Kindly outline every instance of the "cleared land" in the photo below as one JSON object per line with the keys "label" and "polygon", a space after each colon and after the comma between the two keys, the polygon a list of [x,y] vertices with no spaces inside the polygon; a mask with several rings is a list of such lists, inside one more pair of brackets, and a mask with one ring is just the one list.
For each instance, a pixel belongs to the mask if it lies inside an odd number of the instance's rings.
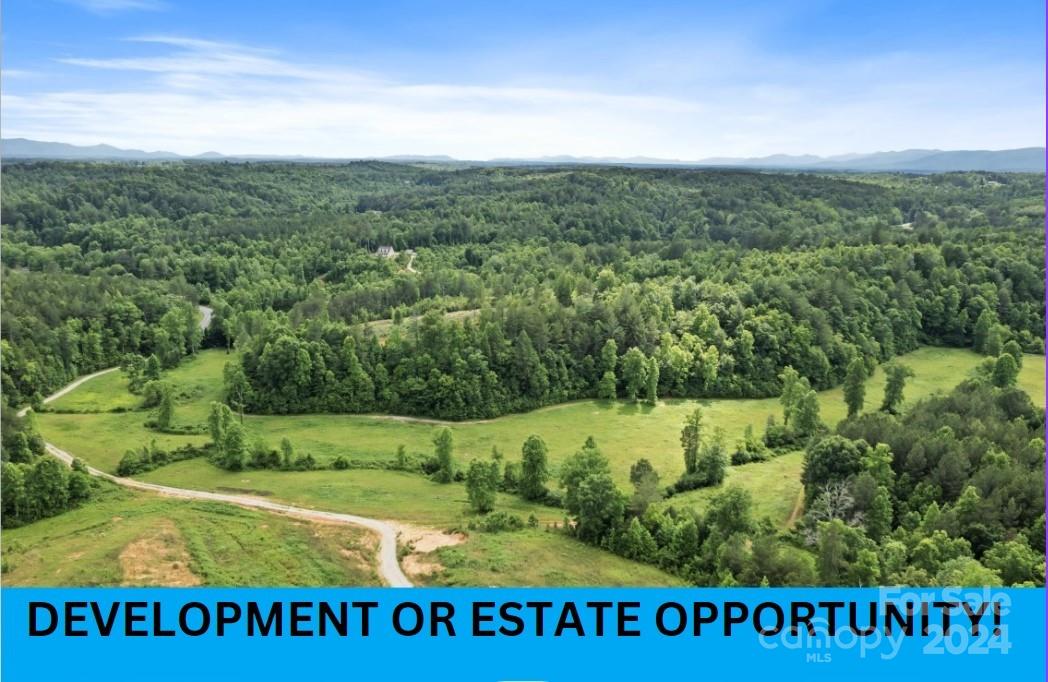
{"label": "cleared land", "polygon": [[177,586],[200,585],[227,586],[273,585],[313,586],[328,585],[381,585],[373,564],[377,538],[367,531],[349,526],[313,523],[222,504],[165,499],[154,495],[125,491],[102,481],[99,499],[67,513],[3,532],[3,582],[8,585],[166,585]]}
{"label": "cleared land", "polygon": [[[750,400],[665,400],[654,406],[616,401],[579,401],[482,422],[449,423],[454,432],[456,457],[461,461],[488,456],[496,446],[510,459],[518,459],[522,443],[529,435],[538,434],[547,442],[554,466],[575,452],[591,434],[611,461],[620,486],[627,485],[629,466],[643,456],[650,460],[666,481],[678,477],[682,470],[679,440],[680,427],[688,413],[701,405],[708,427],[723,427],[731,446],[749,424],[760,432],[768,415],[782,415],[777,398]],[[310,452],[323,464],[340,455],[356,460],[391,461],[401,443],[412,453],[432,453],[432,437],[436,425],[430,420],[380,416],[342,415],[299,415],[291,416],[246,416],[249,435],[276,444],[286,435],[300,452]],[[103,470],[113,471],[126,449],[156,439],[161,448],[187,442],[206,442],[206,437],[166,436],[143,429],[143,412],[103,414],[49,414],[38,417],[47,437],[61,447],[74,445],[69,438],[90,434],[94,442],[79,444],[72,450]],[[221,399],[221,367],[233,357],[221,351],[206,351],[169,373],[166,378],[178,387],[181,396],[174,420],[178,424],[204,424],[210,401]],[[907,403],[950,388],[972,372],[982,358],[973,352],[957,349],[923,348],[902,358],[917,372],[904,391]],[[83,406],[79,391],[91,390],[98,394],[98,404],[125,404],[132,398],[118,374],[95,379],[52,404],[59,411]],[[1044,357],[1026,356],[1020,382],[1039,405],[1044,405]],[[835,425],[845,414],[841,388],[820,393],[822,420]],[[883,374],[879,369],[867,382],[867,409],[878,407],[883,396]],[[97,380],[118,394],[107,394],[92,386]]]}
{"label": "cleared land", "polygon": [[[495,445],[510,459],[518,460],[521,443],[534,432],[547,440],[554,469],[592,434],[610,460],[620,487],[627,488],[629,466],[640,457],[648,457],[668,484],[682,471],[679,434],[684,417],[697,406],[703,406],[707,428],[723,427],[731,445],[749,423],[759,430],[769,414],[781,413],[778,400],[666,400],[653,407],[614,401],[581,401],[483,422],[453,424],[458,462],[489,455]],[[144,474],[142,480],[178,487],[254,494],[300,506],[405,522],[432,529],[464,529],[469,521],[465,489],[461,484],[439,485],[417,475],[385,470],[287,472],[269,471],[224,472],[201,460],[188,460]],[[420,560],[437,565],[414,575],[419,582],[480,585],[583,584],[661,585],[677,583],[676,579],[650,566],[627,561],[543,528],[562,519],[562,511],[525,503],[516,497],[500,495],[496,508],[523,516],[536,515],[541,528],[506,534],[470,533],[463,543],[440,548]],[[322,464],[341,454],[352,460],[391,460],[399,443],[415,454],[431,453],[432,421],[381,416],[303,415],[295,416],[247,416],[248,433],[274,444],[286,435],[300,452],[311,452]],[[189,442],[205,442],[208,437],[158,435],[143,428],[144,412],[40,415],[36,418],[45,438],[103,470],[113,471],[125,451],[153,440],[165,448]],[[791,453],[764,463],[731,468],[728,481],[751,490],[758,513],[786,526],[800,494],[801,453]],[[198,424],[205,420],[209,401],[221,398],[221,369],[233,357],[221,351],[206,351],[167,375],[180,390],[175,423]],[[923,348],[901,359],[917,372],[905,388],[906,403],[950,388],[972,372],[983,358],[964,349]],[[84,409],[79,391],[94,390],[99,404],[125,408],[130,395],[118,374],[97,378],[53,403],[58,410]],[[1026,356],[1019,382],[1038,404],[1044,406],[1044,357]],[[842,392],[836,389],[820,393],[822,418],[831,425],[844,416]],[[715,490],[700,490],[673,498],[672,504],[703,508]],[[866,407],[873,410],[883,395],[883,374],[879,371],[868,381]]]}

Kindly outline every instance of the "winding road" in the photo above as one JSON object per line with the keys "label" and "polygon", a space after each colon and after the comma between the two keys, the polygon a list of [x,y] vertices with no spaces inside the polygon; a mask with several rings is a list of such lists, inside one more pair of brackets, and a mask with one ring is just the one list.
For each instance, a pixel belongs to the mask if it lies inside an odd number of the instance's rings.
{"label": "winding road", "polygon": [[[149,483],[113,475],[95,468],[88,466],[88,473],[128,488],[184,499],[220,502],[298,517],[303,519],[322,522],[348,524],[366,528],[378,534],[380,539],[378,570],[383,582],[392,587],[412,587],[413,585],[401,569],[397,554],[397,532],[392,525],[384,521],[348,514],[310,509],[286,505],[250,496],[185,489]],[[119,367],[112,367],[79,378],[44,399],[43,403],[49,403],[67,394],[89,380],[116,371]],[[70,465],[75,456],[51,443],[44,443],[47,453]],[[205,329],[211,318],[211,309],[200,305],[202,316],[201,327]],[[25,416],[30,408],[25,407],[18,411],[18,417]]]}

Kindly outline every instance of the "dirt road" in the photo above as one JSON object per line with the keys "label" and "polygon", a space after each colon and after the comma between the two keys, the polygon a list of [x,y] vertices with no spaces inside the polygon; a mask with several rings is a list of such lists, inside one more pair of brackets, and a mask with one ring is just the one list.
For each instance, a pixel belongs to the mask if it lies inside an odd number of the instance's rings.
{"label": "dirt road", "polygon": [[[218,493],[178,488],[142,482],[134,479],[119,477],[88,466],[89,473],[126,487],[177,498],[220,502],[289,515],[309,520],[349,524],[364,527],[378,534],[380,538],[378,570],[382,580],[392,587],[409,587],[413,586],[400,567],[397,552],[397,532],[391,524],[379,520],[347,514],[315,510],[292,506],[244,495]],[[44,399],[45,404],[51,402],[70,392],[88,380],[118,370],[114,367],[81,377]],[[75,456],[50,443],[45,443],[46,451],[67,464],[71,464]],[[30,408],[26,407],[17,412],[19,416],[24,416]]]}

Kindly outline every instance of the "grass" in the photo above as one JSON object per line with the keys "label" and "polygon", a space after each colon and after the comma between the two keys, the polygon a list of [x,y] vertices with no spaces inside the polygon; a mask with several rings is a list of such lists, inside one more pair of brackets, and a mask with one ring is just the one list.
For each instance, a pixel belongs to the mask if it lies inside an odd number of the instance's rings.
{"label": "grass", "polygon": [[99,499],[77,509],[20,528],[3,529],[3,582],[8,585],[98,585],[197,584],[221,586],[256,585],[320,586],[325,585],[381,585],[374,567],[374,549],[378,540],[367,531],[350,526],[316,524],[228,505],[167,499],[120,489],[107,483],[100,483]]}
{"label": "grass", "polygon": [[[683,470],[678,434],[686,415],[697,407],[704,408],[706,428],[723,427],[730,447],[749,424],[760,432],[768,415],[782,415],[777,398],[749,400],[664,400],[653,406],[616,401],[579,401],[487,421],[453,424],[456,457],[462,462],[489,455],[496,446],[510,459],[518,459],[523,440],[536,433],[546,441],[554,467],[575,452],[591,434],[610,460],[618,483],[626,488],[630,464],[645,456],[667,481],[677,478]],[[298,415],[294,416],[247,416],[248,434],[274,445],[287,436],[299,452],[310,452],[322,464],[342,455],[350,459],[391,460],[402,443],[410,453],[431,454],[435,424],[380,416],[344,415]],[[88,431],[95,443],[76,443],[85,458],[103,469],[113,471],[124,451],[156,436],[143,428],[144,413],[97,415],[41,415],[40,422],[50,437],[68,440]],[[917,372],[904,390],[907,403],[937,392],[948,390],[973,371],[983,358],[972,352],[958,349],[922,348],[901,359]],[[230,357],[221,351],[207,351],[168,374],[166,378],[194,399],[181,401],[176,410],[176,423],[205,423],[209,401],[221,398],[221,368]],[[1044,406],[1044,357],[1026,356],[1020,382],[1038,404]],[[841,388],[820,393],[821,417],[831,426],[844,417],[845,410]],[[867,408],[876,408],[883,396],[883,373],[878,369],[867,383]],[[183,442],[203,442],[204,437],[155,437],[161,447]],[[58,401],[59,405],[91,386],[97,378]]]}
{"label": "grass", "polygon": [[[750,491],[753,502],[753,510],[756,517],[768,516],[777,526],[784,527],[788,525],[803,488],[800,479],[804,452],[797,451],[776,457],[765,462],[729,467],[725,485],[736,485]],[[702,511],[713,496],[719,492],[721,488],[704,488],[677,495],[661,503],[666,506],[689,507]]]}
{"label": "grass", "polygon": [[485,586],[543,585],[552,586],[681,586],[683,581],[652,566],[627,560],[597,548],[579,542],[558,532],[538,529],[529,529],[513,533],[473,533],[467,543],[437,550],[438,557],[445,570],[429,579],[429,583],[438,585]]}
{"label": "grass", "polygon": [[116,371],[94,378],[50,404],[52,408],[73,412],[106,412],[118,409],[127,410],[136,409],[142,400],[128,391],[128,381],[122,372]]}
{"label": "grass", "polygon": [[[452,424],[456,457],[461,466],[474,457],[487,457],[495,445],[511,460],[519,459],[520,446],[531,433],[547,441],[554,470],[592,434],[609,459],[619,486],[627,490],[629,466],[642,456],[648,458],[668,484],[682,472],[679,433],[686,414],[702,406],[706,428],[722,427],[731,446],[749,424],[761,431],[768,414],[782,414],[777,399],[748,400],[664,400],[653,406],[615,401],[579,401],[482,422]],[[461,484],[437,485],[418,475],[382,470],[287,472],[265,471],[224,472],[201,460],[188,460],[143,475],[143,480],[200,490],[243,489],[302,506],[364,515],[437,528],[463,528],[469,521],[465,491]],[[528,530],[504,534],[472,533],[464,544],[437,550],[447,570],[431,579],[438,583],[485,585],[490,584],[628,584],[634,575],[643,584],[672,584],[674,578],[652,567],[625,561],[556,533]],[[311,452],[322,465],[339,455],[358,460],[390,460],[401,443],[412,453],[431,454],[435,424],[422,420],[360,415],[301,415],[293,416],[248,416],[245,422],[250,435],[275,445],[286,435],[300,452]],[[103,470],[113,471],[126,449],[155,440],[160,447],[206,442],[207,436],[161,436],[144,429],[145,412],[91,414],[39,414],[38,423],[46,438]],[[727,480],[752,491],[756,513],[786,526],[800,491],[801,453],[791,453],[767,462],[730,468]],[[180,390],[175,423],[204,423],[210,401],[220,398],[222,366],[233,357],[221,351],[205,351],[166,375]],[[972,373],[983,358],[970,351],[928,347],[900,358],[917,373],[906,385],[905,403],[948,390]],[[1038,405],[1044,406],[1044,357],[1026,356],[1019,381]],[[496,508],[525,516],[534,513],[543,524],[561,519],[562,511],[530,505],[513,496],[500,496]],[[831,426],[845,416],[842,390],[824,391],[819,395],[822,419]],[[866,408],[875,410],[883,397],[884,374],[878,370],[867,382]],[[702,509],[716,490],[701,490],[674,497],[671,503]],[[104,392],[126,393],[126,387],[112,383],[95,389],[102,401],[127,399]],[[57,402],[71,400],[100,380],[96,378]]]}

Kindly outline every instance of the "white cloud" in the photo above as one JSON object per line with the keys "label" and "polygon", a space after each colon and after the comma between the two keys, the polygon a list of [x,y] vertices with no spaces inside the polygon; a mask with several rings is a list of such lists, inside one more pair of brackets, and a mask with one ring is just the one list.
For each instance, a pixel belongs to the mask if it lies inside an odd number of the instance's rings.
{"label": "white cloud", "polygon": [[3,134],[92,145],[99,142],[188,153],[214,149],[231,154],[269,153],[327,156],[376,156],[402,153],[451,155],[466,159],[567,154],[602,156],[656,156],[682,159],[806,152],[826,154],[910,147],[1008,147],[1043,144],[1044,99],[1029,94],[1043,93],[1043,74],[976,66],[957,69],[914,55],[892,55],[851,63],[815,65],[768,60],[747,52],[721,70],[711,63],[692,70],[685,84],[653,93],[545,85],[555,79],[531,78],[529,85],[404,82],[345,67],[294,62],[275,52],[228,43],[173,36],[145,36],[134,41],[169,47],[165,54],[100,59],[77,57],[61,60],[67,65],[115,75],[116,86],[5,94]]}
{"label": "white cloud", "polygon": [[158,11],[167,9],[168,5],[160,0],[63,0],[66,2],[95,13],[102,14],[124,11],[138,10],[143,11]]}

